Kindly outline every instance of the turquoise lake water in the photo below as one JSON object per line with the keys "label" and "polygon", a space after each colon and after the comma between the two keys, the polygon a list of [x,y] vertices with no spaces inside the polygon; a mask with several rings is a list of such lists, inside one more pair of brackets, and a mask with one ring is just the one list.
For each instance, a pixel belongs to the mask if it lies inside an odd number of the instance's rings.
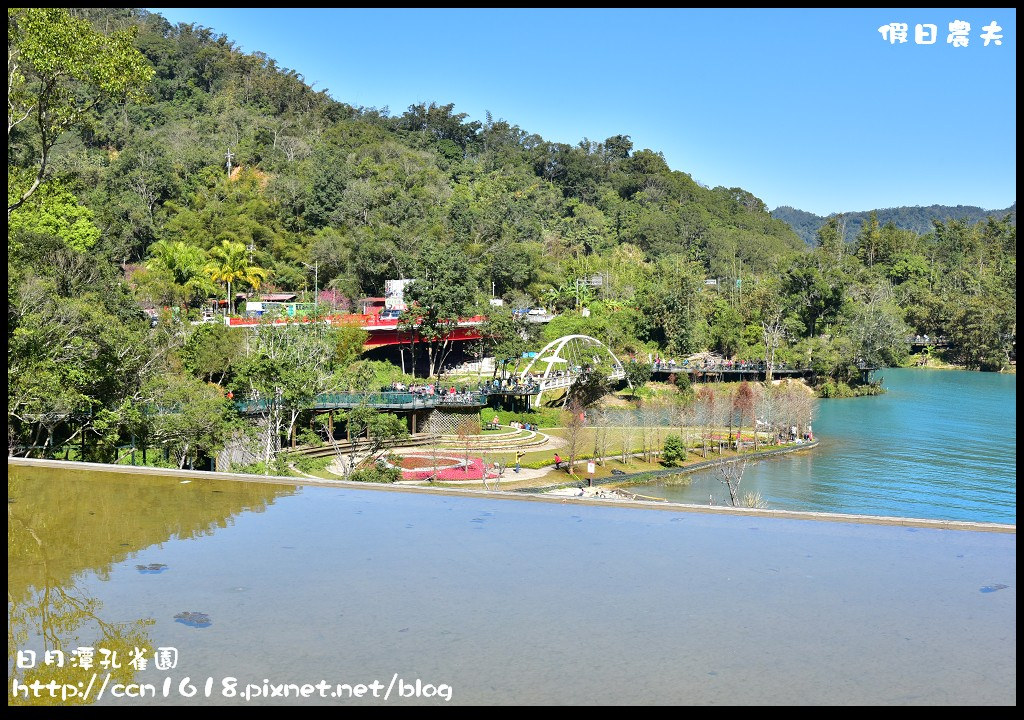
{"label": "turquoise lake water", "polygon": [[[810,451],[749,464],[743,476],[741,492],[759,492],[769,508],[778,509],[1016,524],[1016,375],[944,370],[888,369],[879,373],[887,394],[871,397],[821,401],[812,425],[820,446]],[[629,488],[639,493],[694,504],[728,505],[728,492],[713,472],[695,473],[690,485],[660,483]]]}

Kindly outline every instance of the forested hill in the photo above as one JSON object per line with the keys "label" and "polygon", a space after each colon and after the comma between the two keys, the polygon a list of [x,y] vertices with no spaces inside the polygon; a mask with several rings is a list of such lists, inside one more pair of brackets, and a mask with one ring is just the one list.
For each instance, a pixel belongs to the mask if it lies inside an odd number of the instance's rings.
{"label": "forested hill", "polygon": [[[896,228],[924,234],[932,230],[934,221],[960,220],[972,225],[991,216],[1001,219],[1007,215],[1011,215],[1011,222],[1015,225],[1016,203],[1003,210],[987,210],[972,206],[944,206],[940,205],[887,208],[875,210],[841,213],[846,220],[845,241],[852,243],[873,211],[877,214],[878,222],[883,226],[891,222]],[[799,236],[810,246],[816,245],[818,231],[829,218],[787,206],[781,206],[770,212],[772,217],[788,223]]]}
{"label": "forested hill", "polygon": [[[578,272],[600,271],[598,257],[620,247],[633,247],[652,259],[676,254],[705,264],[714,275],[732,274],[740,262],[765,269],[767,259],[801,245],[787,224],[771,218],[763,202],[741,188],[703,188],[686,173],[669,168],[660,151],[635,148],[627,135],[572,145],[548,141],[503,119],[472,119],[449,104],[421,103],[395,116],[386,109],[356,108],[311,89],[296,71],[280,67],[262,53],[242,54],[228,37],[199,26],[168,23],[163,17],[142,10],[74,9],[104,34],[126,27],[136,28],[135,44],[156,71],[145,103],[101,107],[82,129],[64,138],[51,157],[52,174],[66,177],[77,197],[96,213],[104,249],[124,265],[143,261],[158,240],[183,241],[207,251],[224,238],[254,246],[254,255],[281,289],[299,289],[311,279],[301,262],[319,262],[319,281],[350,297],[381,294],[385,279],[413,275],[430,243],[451,242],[466,254],[466,273],[483,288],[539,295],[565,279],[556,262],[576,262]],[[35,157],[16,132],[10,158],[19,165]],[[224,184],[228,151],[234,168],[242,167],[241,182]]]}

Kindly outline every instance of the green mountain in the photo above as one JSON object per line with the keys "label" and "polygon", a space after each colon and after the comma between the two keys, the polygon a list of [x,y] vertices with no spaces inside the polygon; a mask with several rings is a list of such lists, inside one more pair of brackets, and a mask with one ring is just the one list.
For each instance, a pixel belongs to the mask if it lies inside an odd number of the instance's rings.
{"label": "green mountain", "polygon": [[[973,206],[944,206],[940,205],[887,208],[874,210],[842,213],[846,221],[845,242],[853,242],[872,212],[876,212],[880,225],[891,223],[898,229],[909,230],[919,234],[931,232],[935,221],[959,220],[972,225],[989,217],[1002,218],[1011,215],[1011,222],[1015,225],[1016,203],[1003,210],[987,210]],[[818,231],[831,216],[820,216],[788,206],[781,206],[770,212],[772,217],[786,222],[810,246],[816,245]]]}

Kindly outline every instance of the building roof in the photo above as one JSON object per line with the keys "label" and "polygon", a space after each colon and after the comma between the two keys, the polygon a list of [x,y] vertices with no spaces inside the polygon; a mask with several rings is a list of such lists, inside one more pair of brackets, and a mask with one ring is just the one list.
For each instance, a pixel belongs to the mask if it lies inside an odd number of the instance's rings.
{"label": "building roof", "polygon": [[261,295],[260,297],[262,301],[286,301],[295,299],[298,296],[294,293],[270,293]]}

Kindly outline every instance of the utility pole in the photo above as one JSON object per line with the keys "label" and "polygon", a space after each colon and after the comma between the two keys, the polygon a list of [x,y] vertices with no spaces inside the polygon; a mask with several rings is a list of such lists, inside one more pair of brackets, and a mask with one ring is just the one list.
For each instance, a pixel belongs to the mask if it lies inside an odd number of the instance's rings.
{"label": "utility pole", "polygon": [[[318,311],[318,260],[316,260],[313,267],[314,269],[314,314],[316,315]],[[308,268],[310,267],[308,263],[302,262],[303,265]]]}
{"label": "utility pole", "polygon": [[234,155],[229,149],[225,156],[227,161],[226,164],[228,176],[230,177],[232,169],[232,161]]}

